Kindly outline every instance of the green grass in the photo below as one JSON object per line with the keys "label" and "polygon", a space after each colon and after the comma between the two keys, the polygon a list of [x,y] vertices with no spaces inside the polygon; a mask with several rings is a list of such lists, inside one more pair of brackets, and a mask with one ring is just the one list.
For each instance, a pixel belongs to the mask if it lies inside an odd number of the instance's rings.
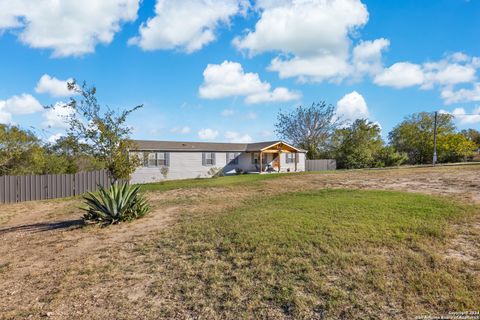
{"label": "green grass", "polygon": [[151,290],[153,295],[179,302],[177,311],[170,303],[163,311],[165,316],[175,316],[177,312],[214,318],[292,318],[361,319],[410,318],[423,314],[442,314],[450,311],[475,310],[480,304],[480,280],[470,273],[464,263],[444,258],[445,242],[453,236],[450,225],[470,217],[475,208],[458,204],[448,200],[423,195],[381,191],[339,190],[322,190],[313,192],[285,194],[268,199],[254,198],[250,204],[229,212],[188,216],[175,227],[160,234],[152,244],[138,248],[151,258],[152,271],[163,275],[153,284]]}
{"label": "green grass", "polygon": [[294,174],[300,174],[298,173],[282,173],[278,174],[247,174],[228,176],[213,178],[203,178],[193,179],[175,180],[153,183],[141,184],[141,191],[165,191],[174,189],[193,188],[218,187],[222,187],[234,185],[245,185],[254,184],[260,181],[278,178]]}

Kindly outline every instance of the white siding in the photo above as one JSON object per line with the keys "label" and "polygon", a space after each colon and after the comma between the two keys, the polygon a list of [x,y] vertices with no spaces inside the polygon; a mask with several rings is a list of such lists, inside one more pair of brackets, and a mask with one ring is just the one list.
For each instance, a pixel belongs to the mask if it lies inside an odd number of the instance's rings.
{"label": "white siding", "polygon": [[[170,160],[166,177],[162,175],[160,167],[139,167],[132,175],[131,183],[147,183],[156,182],[164,180],[172,180],[210,177],[209,170],[212,168],[222,168],[226,174],[234,174],[237,167],[245,172],[253,172],[258,171],[252,163],[251,158],[251,153],[241,153],[239,157],[237,165],[226,165],[226,152],[215,152],[215,165],[210,165],[206,166],[202,165],[202,152],[170,152],[169,155]],[[285,154],[281,154],[280,160],[281,162],[281,171],[286,172],[288,167],[292,173],[295,171],[295,163],[286,164]],[[299,153],[299,161],[297,165],[297,171],[305,171],[305,153]],[[268,155],[268,162],[271,163],[272,156]]]}

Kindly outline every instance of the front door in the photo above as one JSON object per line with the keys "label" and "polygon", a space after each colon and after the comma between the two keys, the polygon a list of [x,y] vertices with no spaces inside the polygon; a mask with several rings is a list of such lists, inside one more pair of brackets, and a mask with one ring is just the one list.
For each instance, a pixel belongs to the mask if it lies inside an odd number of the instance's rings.
{"label": "front door", "polygon": [[272,163],[272,167],[277,170],[279,169],[279,154],[277,153],[273,154],[272,153],[273,158]]}

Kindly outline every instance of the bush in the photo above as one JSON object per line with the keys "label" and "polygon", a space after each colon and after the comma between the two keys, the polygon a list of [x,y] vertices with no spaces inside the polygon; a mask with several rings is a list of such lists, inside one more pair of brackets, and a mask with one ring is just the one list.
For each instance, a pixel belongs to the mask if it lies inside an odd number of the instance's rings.
{"label": "bush", "polygon": [[86,201],[88,207],[84,209],[87,213],[83,217],[85,221],[89,223],[108,224],[114,224],[120,222],[133,220],[141,217],[148,213],[150,208],[145,198],[139,194],[139,186],[130,186],[126,184],[121,185],[115,184],[108,189],[101,188],[98,194],[89,192],[84,198]]}

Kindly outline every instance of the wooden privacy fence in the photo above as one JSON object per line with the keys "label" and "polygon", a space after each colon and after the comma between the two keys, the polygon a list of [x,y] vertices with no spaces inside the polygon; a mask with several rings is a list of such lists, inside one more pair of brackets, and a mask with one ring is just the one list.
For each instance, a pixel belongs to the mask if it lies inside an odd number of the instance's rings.
{"label": "wooden privacy fence", "polygon": [[112,184],[112,180],[110,179],[106,170],[98,170],[100,171],[82,172],[74,174],[33,175],[19,176],[0,176],[0,203],[11,203],[35,200],[39,200],[59,198],[81,195],[88,191],[95,191],[99,189],[99,186],[108,187]]}
{"label": "wooden privacy fence", "polygon": [[321,171],[332,170],[336,170],[336,160],[334,159],[323,159],[319,160],[306,160],[306,171]]}

